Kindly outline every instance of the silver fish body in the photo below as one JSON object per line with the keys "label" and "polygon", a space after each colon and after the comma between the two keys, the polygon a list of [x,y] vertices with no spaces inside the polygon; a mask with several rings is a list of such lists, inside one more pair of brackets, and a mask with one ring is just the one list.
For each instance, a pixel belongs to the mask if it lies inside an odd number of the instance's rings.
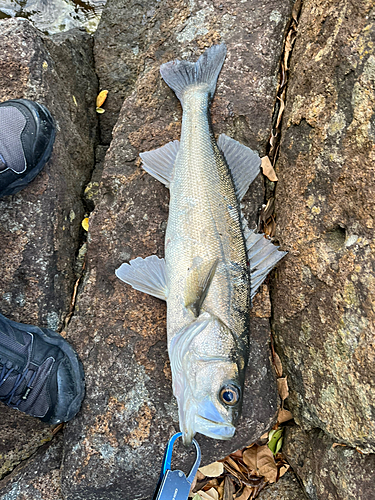
{"label": "silver fish body", "polygon": [[[165,244],[165,260],[154,256],[143,260],[138,258],[128,264],[123,264],[116,272],[117,276],[134,287],[167,301],[167,322],[168,348],[172,371],[173,390],[178,402],[180,427],[185,444],[190,443],[196,431],[216,439],[231,439],[241,410],[244,379],[249,352],[249,314],[251,298],[269,271],[284,254],[263,237],[248,230],[240,209],[240,199],[259,171],[260,159],[254,152],[225,136],[221,136],[221,150],[216,142],[210,123],[209,107],[216,85],[216,81],[225,57],[226,49],[223,44],[209,48],[195,64],[184,61],[174,61],[161,66],[161,75],[179,98],[183,107],[181,139],[154,151],[141,154],[144,168],[170,188],[170,205]],[[252,275],[248,256],[250,252],[256,260]]]}

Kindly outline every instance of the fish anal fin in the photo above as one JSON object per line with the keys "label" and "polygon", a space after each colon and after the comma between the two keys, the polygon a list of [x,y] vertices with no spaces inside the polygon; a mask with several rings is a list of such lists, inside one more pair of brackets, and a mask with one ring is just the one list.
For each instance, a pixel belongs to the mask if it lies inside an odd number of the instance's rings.
{"label": "fish anal fin", "polygon": [[189,272],[186,283],[185,296],[185,306],[192,311],[195,317],[199,316],[203,304],[206,297],[215,274],[218,262],[218,258],[208,261],[198,263],[196,257],[196,260]]}
{"label": "fish anal fin", "polygon": [[179,150],[179,141],[175,140],[166,144],[163,146],[157,149],[141,153],[140,156],[143,162],[142,168],[166,186],[168,188],[173,177],[174,164]]}
{"label": "fish anal fin", "polygon": [[167,300],[168,293],[167,286],[166,271],[165,260],[158,258],[155,254],[144,259],[139,257],[127,263],[122,264],[115,272],[116,276],[123,281],[131,286],[135,289],[151,295],[163,300]]}
{"label": "fish anal fin", "polygon": [[249,148],[241,144],[237,141],[223,134],[221,134],[218,139],[217,145],[223,154],[231,172],[238,200],[240,201],[246,193],[250,185],[260,172],[261,160],[257,153],[253,151]]}

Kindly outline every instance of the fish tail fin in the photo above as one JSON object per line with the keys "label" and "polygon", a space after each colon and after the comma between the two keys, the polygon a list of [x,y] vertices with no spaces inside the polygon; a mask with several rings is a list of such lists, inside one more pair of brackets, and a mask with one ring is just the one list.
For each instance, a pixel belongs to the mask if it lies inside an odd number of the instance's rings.
{"label": "fish tail fin", "polygon": [[226,56],[226,44],[221,44],[212,46],[203,53],[195,63],[187,61],[174,60],[164,64],[160,67],[160,72],[162,77],[171,89],[172,88],[183,105],[183,96],[185,92],[189,87],[207,83],[207,90],[211,99],[213,97],[216,87],[217,80]]}

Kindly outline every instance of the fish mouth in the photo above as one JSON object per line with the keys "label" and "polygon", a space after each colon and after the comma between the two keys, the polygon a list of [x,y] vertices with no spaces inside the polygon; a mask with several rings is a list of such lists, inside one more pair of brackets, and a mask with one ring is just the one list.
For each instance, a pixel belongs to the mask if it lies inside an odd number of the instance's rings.
{"label": "fish mouth", "polygon": [[231,439],[234,435],[236,430],[235,426],[229,423],[223,422],[219,422],[209,419],[199,414],[195,416],[195,431],[212,438],[217,439],[223,440],[227,440]]}

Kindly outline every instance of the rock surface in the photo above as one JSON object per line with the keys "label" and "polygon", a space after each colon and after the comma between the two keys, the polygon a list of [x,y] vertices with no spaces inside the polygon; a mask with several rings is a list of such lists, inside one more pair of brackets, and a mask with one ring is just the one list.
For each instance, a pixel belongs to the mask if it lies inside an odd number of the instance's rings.
{"label": "rock surface", "polygon": [[57,435],[53,442],[42,446],[34,456],[27,462],[25,462],[4,479],[1,483],[0,499],[5,500],[62,500],[60,467],[63,448],[63,435]]}
{"label": "rock surface", "polygon": [[[47,106],[56,120],[57,134],[52,157],[42,172],[26,189],[11,197],[0,199],[0,253],[2,257],[2,269],[0,275],[0,311],[13,320],[60,330],[68,312],[74,284],[77,278],[74,271],[75,254],[80,243],[81,222],[84,212],[81,195],[94,164],[94,143],[96,132],[95,99],[97,91],[97,82],[93,67],[92,39],[79,29],[51,40],[44,36],[26,20],[7,19],[0,22],[0,101],[22,97],[37,100]],[[0,404],[0,469],[2,474],[11,470],[14,464],[27,457],[47,439],[51,439],[51,429],[38,421],[8,409]]]}
{"label": "rock surface", "polygon": [[298,481],[296,475],[292,471],[288,471],[277,483],[272,484],[267,487],[261,492],[257,498],[260,500],[303,500],[307,498],[304,491]]}
{"label": "rock surface", "polygon": [[355,449],[340,445],[332,440],[321,431],[317,430],[306,432],[297,427],[287,429],[283,450],[289,462],[305,487],[309,499],[314,500],[371,500],[374,496],[375,455],[365,455]]}
{"label": "rock surface", "polygon": [[298,423],[306,429],[318,427],[338,441],[368,452],[375,451],[375,362],[375,312],[374,307],[375,293],[374,266],[375,251],[373,199],[375,195],[374,180],[375,136],[374,112],[375,100],[375,61],[373,50],[375,35],[373,1],[358,1],[304,0],[297,39],[293,52],[279,159],[277,166],[279,180],[277,194],[278,236],[283,248],[290,252],[277,273],[272,296],[276,345],[288,377],[290,389],[289,405]]}
{"label": "rock surface", "polygon": [[[157,478],[164,448],[170,435],[178,429],[177,407],[172,395],[170,369],[166,350],[165,305],[160,301],[127,287],[115,277],[114,271],[121,263],[137,256],[163,255],[164,234],[168,212],[168,192],[163,186],[141,170],[138,152],[155,148],[179,137],[181,110],[177,99],[159,77],[160,63],[182,56],[195,60],[204,48],[222,40],[228,44],[228,55],[218,83],[218,90],[212,109],[215,133],[224,132],[264,154],[270,130],[284,30],[291,13],[291,2],[257,2],[250,0],[243,2],[160,2],[146,9],[137,4],[134,22],[126,21],[133,15],[121,8],[122,2],[109,2],[107,9],[116,9],[111,13],[105,12],[97,35],[95,53],[102,87],[129,95],[123,105],[105,161],[98,203],[90,218],[86,276],[80,291],[76,309],[67,333],[80,336],[79,353],[85,365],[88,392],[81,414],[71,423],[65,444],[62,489],[67,500],[80,499],[147,499],[151,497]],[[277,405],[275,382],[269,359],[269,303],[266,299],[265,310],[258,304],[253,322],[252,351],[242,420],[235,439],[225,443],[199,437],[205,464],[258,438],[273,421]],[[255,185],[255,201],[249,202],[246,209],[255,212],[263,200],[262,182],[260,178]],[[135,64],[129,40],[142,39]],[[126,75],[125,65],[133,68],[128,81],[121,83],[117,75]],[[184,463],[188,454],[179,448],[176,453]],[[113,110],[109,96],[107,111]],[[252,213],[252,227],[257,216]]]}

